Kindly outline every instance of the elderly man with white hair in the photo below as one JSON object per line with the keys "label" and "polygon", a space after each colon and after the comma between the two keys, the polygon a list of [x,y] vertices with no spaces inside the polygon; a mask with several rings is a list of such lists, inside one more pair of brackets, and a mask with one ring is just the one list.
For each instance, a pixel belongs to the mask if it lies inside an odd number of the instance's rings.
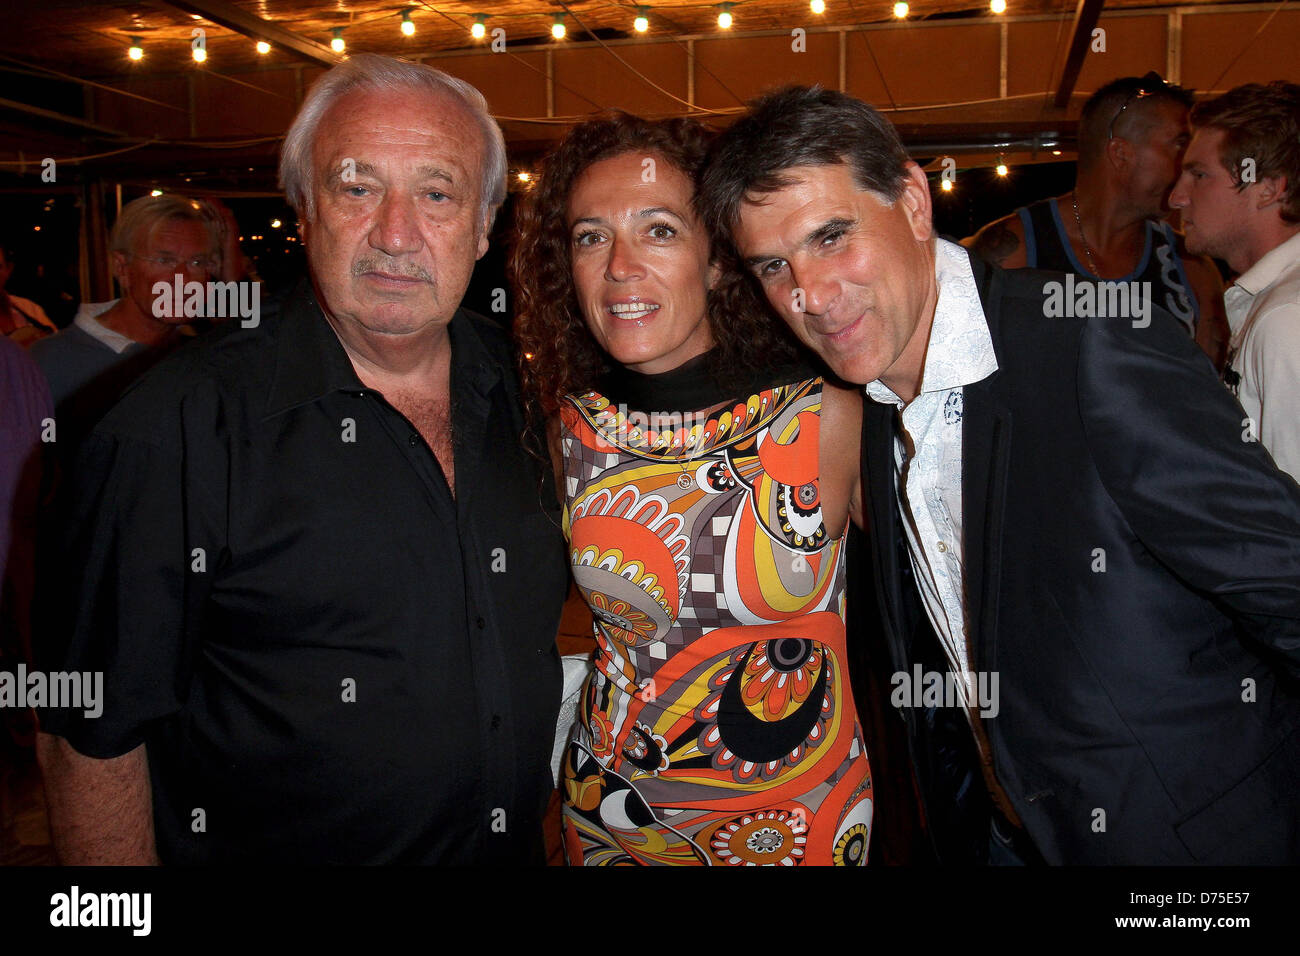
{"label": "elderly man with white hair", "polygon": [[300,218],[312,279],[275,316],[250,329],[232,322],[159,365],[102,421],[83,448],[64,549],[72,558],[74,594],[51,619],[50,630],[67,649],[51,657],[62,670],[104,673],[103,715],[92,719],[71,708],[45,710],[40,744],[57,852],[65,862],[540,863],[541,820],[551,788],[549,756],[561,681],[554,641],[567,581],[550,477],[519,443],[525,425],[504,333],[459,306],[505,191],[504,140],[477,90],[430,67],[360,54],[329,71],[312,90],[284,141],[280,178]]}

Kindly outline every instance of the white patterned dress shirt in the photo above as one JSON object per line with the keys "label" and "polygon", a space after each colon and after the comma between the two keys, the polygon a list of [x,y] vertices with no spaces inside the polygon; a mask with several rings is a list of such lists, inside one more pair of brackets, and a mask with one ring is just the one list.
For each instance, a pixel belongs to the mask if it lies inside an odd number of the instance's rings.
{"label": "white patterned dress shirt", "polygon": [[[963,386],[983,380],[999,368],[966,250],[942,239],[936,240],[935,270],[939,289],[919,394],[907,404],[878,379],[865,386],[866,395],[880,404],[892,404],[901,411],[901,434],[895,438],[895,485],[914,575],[923,604],[955,674],[966,675],[972,670],[967,644],[968,627],[963,576],[962,453]],[[968,692],[965,680],[957,682],[960,691]],[[967,697],[967,708],[976,704]]]}

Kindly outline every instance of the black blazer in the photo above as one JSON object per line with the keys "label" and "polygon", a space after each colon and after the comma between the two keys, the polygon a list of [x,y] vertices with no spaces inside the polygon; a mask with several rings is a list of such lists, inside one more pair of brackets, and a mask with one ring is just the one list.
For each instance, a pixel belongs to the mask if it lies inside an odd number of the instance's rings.
{"label": "black blazer", "polygon": [[[1048,863],[1294,863],[1300,860],[1300,571],[1300,489],[1257,442],[1243,441],[1245,415],[1175,320],[1156,308],[1146,329],[1119,318],[1045,318],[1043,283],[1064,277],[1038,271],[1005,271],[971,257],[999,368],[991,377],[964,388],[962,496],[968,639],[975,670],[999,673],[999,714],[986,721],[996,771],[1038,852]],[[914,599],[900,553],[892,452],[895,409],[867,399],[863,451],[878,595],[895,667],[907,671],[919,658]],[[914,751],[924,793],[926,754]],[[918,716],[905,714],[917,742]]]}

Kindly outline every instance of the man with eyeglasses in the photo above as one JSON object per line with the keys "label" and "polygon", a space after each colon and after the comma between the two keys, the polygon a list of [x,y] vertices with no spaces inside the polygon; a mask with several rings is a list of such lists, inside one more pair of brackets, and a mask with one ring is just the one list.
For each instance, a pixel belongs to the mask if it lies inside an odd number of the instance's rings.
{"label": "man with eyeglasses", "polygon": [[154,284],[162,281],[170,286],[179,274],[187,281],[207,282],[220,269],[223,238],[216,211],[209,204],[172,194],[138,198],[123,207],[110,236],[113,269],[122,297],[106,303],[84,304],[70,327],[33,345],[30,352],[48,379],[56,411],[58,449],[70,453],[77,441],[114,403],[127,386],[193,334],[184,315],[159,317],[154,310]]}
{"label": "man with eyeglasses", "polygon": [[1180,235],[1162,219],[1189,138],[1188,111],[1192,103],[1191,92],[1165,81],[1152,71],[1142,77],[1120,77],[1097,90],[1084,104],[1078,128],[1078,159],[1075,185],[1068,193],[1029,204],[989,224],[961,243],[985,260],[1005,268],[1037,268],[1076,274],[1090,280],[1148,283],[1155,303],[1173,315],[1217,367],[1223,367],[1228,335],[1222,300],[1222,280],[1210,259],[1189,254]]}

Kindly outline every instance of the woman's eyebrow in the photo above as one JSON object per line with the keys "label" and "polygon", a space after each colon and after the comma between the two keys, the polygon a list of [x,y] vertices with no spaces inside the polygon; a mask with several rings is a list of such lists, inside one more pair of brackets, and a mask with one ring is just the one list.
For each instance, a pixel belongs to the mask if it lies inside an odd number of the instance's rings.
{"label": "woman's eyebrow", "polygon": [[685,221],[681,214],[667,207],[660,206],[658,207],[652,207],[641,210],[638,214],[638,218],[645,218],[660,214],[668,214],[680,220]]}

